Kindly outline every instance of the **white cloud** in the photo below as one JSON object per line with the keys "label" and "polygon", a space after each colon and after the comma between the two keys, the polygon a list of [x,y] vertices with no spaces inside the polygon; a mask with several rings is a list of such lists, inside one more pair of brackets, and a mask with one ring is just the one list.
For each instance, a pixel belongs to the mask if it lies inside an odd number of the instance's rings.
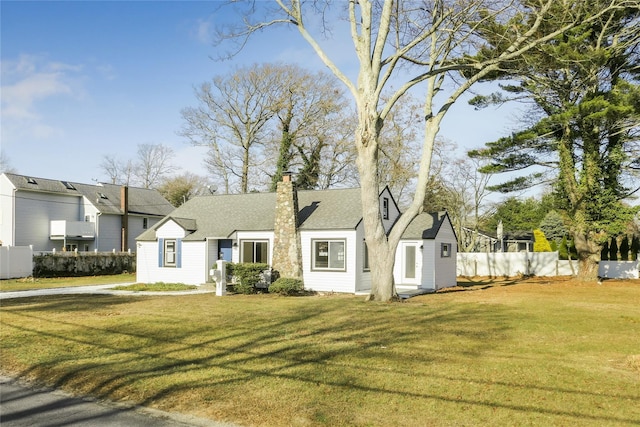
{"label": "white cloud", "polygon": [[211,20],[203,19],[198,19],[193,25],[189,31],[191,37],[197,41],[204,44],[209,45],[212,43],[213,37],[213,24]]}
{"label": "white cloud", "polygon": [[59,135],[63,132],[47,122],[45,110],[41,106],[43,101],[56,97],[79,98],[83,97],[82,81],[83,77],[81,73],[84,68],[80,65],[68,64],[60,62],[50,61],[41,56],[29,55],[20,55],[16,60],[3,60],[1,69],[2,77],[1,96],[0,94],[3,136],[10,140],[18,134],[24,137],[28,136],[37,139],[45,139],[55,135]]}

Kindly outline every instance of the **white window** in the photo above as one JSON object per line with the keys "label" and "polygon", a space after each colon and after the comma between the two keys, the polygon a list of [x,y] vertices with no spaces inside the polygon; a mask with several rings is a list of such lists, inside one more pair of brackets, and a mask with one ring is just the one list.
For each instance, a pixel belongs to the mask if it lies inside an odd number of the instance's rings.
{"label": "white window", "polygon": [[451,244],[449,243],[441,243],[441,256],[442,258],[451,257]]}
{"label": "white window", "polygon": [[176,267],[176,240],[165,240],[164,245],[164,267]]}
{"label": "white window", "polygon": [[241,262],[248,263],[261,263],[268,264],[268,241],[264,240],[255,241],[245,240],[241,242]]}
{"label": "white window", "polygon": [[346,240],[313,240],[312,242],[313,264],[312,269],[317,270],[333,270],[346,271]]}

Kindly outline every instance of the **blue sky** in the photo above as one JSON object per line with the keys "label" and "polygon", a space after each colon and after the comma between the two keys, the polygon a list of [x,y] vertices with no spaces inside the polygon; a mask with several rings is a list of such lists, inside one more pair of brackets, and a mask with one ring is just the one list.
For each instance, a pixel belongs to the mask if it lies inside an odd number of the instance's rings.
{"label": "blue sky", "polygon": [[[175,164],[192,172],[206,174],[202,164],[204,149],[189,146],[176,132],[182,127],[180,109],[196,105],[193,87],[217,75],[231,73],[235,66],[271,61],[294,62],[311,69],[322,67],[320,61],[296,32],[284,29],[260,33],[232,62],[212,60],[220,53],[212,43],[213,28],[229,19],[218,7],[216,1],[81,1],[51,2],[1,0],[0,4],[2,85],[1,148],[11,167],[19,173],[38,177],[90,183],[95,179],[108,180],[98,166],[105,154],[122,159],[135,159],[137,144],[166,144],[176,152]],[[442,136],[457,143],[463,149],[479,147],[485,142],[503,135],[513,125],[508,111],[489,109],[480,113],[462,102],[452,110],[443,127]],[[339,40],[339,29],[335,39],[327,42],[332,55],[343,68],[353,65],[349,39]]]}

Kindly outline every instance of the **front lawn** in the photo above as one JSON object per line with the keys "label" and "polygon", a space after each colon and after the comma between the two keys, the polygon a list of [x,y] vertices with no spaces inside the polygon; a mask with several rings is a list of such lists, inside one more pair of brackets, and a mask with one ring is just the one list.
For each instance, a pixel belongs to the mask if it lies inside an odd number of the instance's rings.
{"label": "front lawn", "polygon": [[72,286],[80,286],[134,282],[136,279],[136,273],[128,273],[124,274],[95,276],[67,277],[45,278],[35,278],[31,277],[25,278],[0,280],[0,292],[29,290],[51,288],[67,287]]}
{"label": "front lawn", "polygon": [[453,290],[413,298],[403,303],[366,303],[362,297],[334,295],[289,298],[272,295],[229,295],[147,296],[69,295],[2,301],[0,324],[1,372],[38,381],[74,392],[251,426],[393,426],[532,425],[628,426],[640,424],[640,281],[607,281],[600,285],[577,285],[567,281],[525,281],[467,283]]}

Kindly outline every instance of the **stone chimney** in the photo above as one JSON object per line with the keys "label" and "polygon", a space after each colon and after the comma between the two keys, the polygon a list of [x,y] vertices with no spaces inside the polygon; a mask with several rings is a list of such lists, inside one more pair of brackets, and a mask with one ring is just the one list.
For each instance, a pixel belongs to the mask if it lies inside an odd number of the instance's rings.
{"label": "stone chimney", "polygon": [[302,257],[300,236],[298,230],[298,205],[297,192],[291,176],[290,171],[283,174],[282,181],[277,183],[275,213],[274,236],[274,245],[272,261],[272,267],[277,273],[281,277],[297,278],[302,279]]}

